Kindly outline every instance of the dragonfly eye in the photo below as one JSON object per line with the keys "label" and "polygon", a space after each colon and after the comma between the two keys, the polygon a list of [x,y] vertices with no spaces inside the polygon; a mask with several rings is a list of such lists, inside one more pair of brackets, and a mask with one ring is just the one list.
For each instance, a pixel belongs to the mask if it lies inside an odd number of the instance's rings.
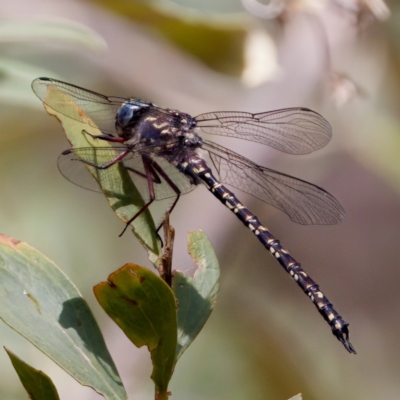
{"label": "dragonfly eye", "polygon": [[116,125],[121,127],[122,129],[133,122],[136,122],[143,112],[143,107],[140,106],[136,104],[130,103],[128,103],[123,106],[120,109],[117,114],[116,119]]}

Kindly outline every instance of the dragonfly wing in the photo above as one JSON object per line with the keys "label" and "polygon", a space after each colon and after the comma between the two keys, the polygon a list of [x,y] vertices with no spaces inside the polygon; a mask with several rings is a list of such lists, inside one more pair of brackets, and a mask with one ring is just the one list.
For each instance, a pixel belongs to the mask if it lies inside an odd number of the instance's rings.
{"label": "dragonfly wing", "polygon": [[281,151],[292,154],[306,154],[322,148],[330,141],[332,134],[332,130],[330,125],[321,115],[307,108],[290,108],[255,114],[244,112],[212,112],[200,115],[196,117],[197,125],[204,133],[232,137],[251,141],[267,145]]}
{"label": "dragonfly wing", "polygon": [[[66,179],[75,184],[86,189],[98,192],[107,192],[115,197],[126,197],[123,180],[127,173],[133,181],[141,196],[145,201],[149,201],[149,187],[141,153],[130,152],[121,159],[118,158],[127,152],[127,147],[92,148],[88,147],[67,150],[60,155],[58,161],[58,167],[61,173]],[[170,180],[172,180],[183,195],[196,187],[189,178],[184,175],[174,166],[162,157],[153,154],[151,161],[157,163]],[[153,173],[152,177],[156,200],[178,196],[164,178],[157,173],[155,175],[153,167]],[[105,169],[99,168],[105,165],[113,162],[114,159],[119,161]],[[126,167],[121,170],[121,166]]]}
{"label": "dragonfly wing", "polygon": [[315,185],[297,178],[260,166],[241,156],[215,143],[205,142],[205,148],[209,151],[211,159],[220,176],[221,181],[252,195],[273,206],[283,211],[295,222],[306,225],[313,224],[336,224],[343,220],[345,213],[339,202],[331,195],[323,189]]}
{"label": "dragonfly wing", "polygon": [[[63,82],[50,78],[37,78],[32,83],[32,88],[34,92],[41,101],[52,109],[73,119],[84,123],[88,123],[86,116],[90,118],[89,124],[107,133],[115,133],[115,118],[118,111],[124,102],[130,100],[116,97],[108,97],[74,85]],[[66,96],[61,97],[57,95],[56,89],[61,92]]]}

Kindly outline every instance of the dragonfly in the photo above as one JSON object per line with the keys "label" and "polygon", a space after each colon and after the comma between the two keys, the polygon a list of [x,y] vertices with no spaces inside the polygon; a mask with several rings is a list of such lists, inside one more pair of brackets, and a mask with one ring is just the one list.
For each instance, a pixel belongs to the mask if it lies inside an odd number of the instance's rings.
{"label": "dragonfly", "polygon": [[[332,128],[321,115],[307,108],[289,108],[258,113],[224,111],[204,113],[195,117],[177,110],[159,107],[152,103],[133,98],[109,97],[56,79],[41,77],[32,82],[33,91],[44,104],[57,112],[100,130],[102,134],[94,135],[82,132],[105,142],[105,147],[85,147],[68,149],[59,156],[58,165],[60,172],[71,182],[89,190],[103,191],[86,167],[94,168],[102,182],[112,178],[109,167],[121,164],[128,170],[134,183],[140,187],[145,203],[137,213],[127,222],[126,227],[156,200],[175,198],[169,210],[173,210],[180,197],[202,184],[246,226],[289,274],[308,297],[331,328],[333,334],[351,354],[356,352],[349,339],[349,323],[343,319],[320,289],[318,285],[251,211],[247,209],[226,184],[252,195],[284,212],[295,222],[301,224],[337,224],[343,220],[345,213],[339,202],[329,193],[316,185],[283,173],[259,165],[237,153],[212,141],[202,138],[201,133],[251,141],[294,155],[307,154],[324,147],[332,137]],[[61,102],[48,95],[49,90],[61,90],[67,100]],[[205,160],[203,153],[208,154],[211,163]]]}

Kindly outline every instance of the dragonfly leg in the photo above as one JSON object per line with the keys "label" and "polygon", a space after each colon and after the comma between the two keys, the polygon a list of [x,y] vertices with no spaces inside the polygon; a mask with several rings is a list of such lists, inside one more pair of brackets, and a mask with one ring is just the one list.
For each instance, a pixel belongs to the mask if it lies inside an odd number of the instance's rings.
{"label": "dragonfly leg", "polygon": [[[117,163],[123,159],[126,155],[130,153],[130,150],[125,150],[109,161],[105,163],[100,165],[87,160],[82,159],[77,156],[77,158],[71,158],[72,161],[80,161],[97,169],[102,169],[100,170],[106,169]],[[68,149],[61,154],[63,155],[67,155],[72,153],[75,154],[73,150],[74,149]]]}
{"label": "dragonfly leg", "polygon": [[[181,195],[181,191],[169,177],[156,162],[153,161],[153,166],[156,172],[166,181],[176,194],[177,196],[172,205],[167,212],[170,215],[172,211],[176,205]],[[156,231],[157,235],[163,225],[163,221],[159,226]]]}
{"label": "dragonfly leg", "polygon": [[[142,177],[147,179],[147,175],[133,168],[126,166],[125,167],[126,169]],[[153,169],[151,169],[152,178],[154,183],[161,184],[161,180],[158,175],[157,175]]]}
{"label": "dragonfly leg", "polygon": [[157,180],[161,181],[157,175],[156,171],[153,168],[154,163],[150,159],[143,155],[142,156],[143,164],[145,172],[145,176],[147,180],[148,184],[149,196],[149,201],[143,205],[139,211],[131,218],[127,221],[125,227],[119,236],[120,238],[124,234],[130,224],[150,206],[155,199],[154,182],[154,177],[157,177]]}
{"label": "dragonfly leg", "polygon": [[85,130],[83,130],[82,133],[86,134],[95,139],[97,139],[104,140],[109,142],[124,143],[125,141],[124,139],[120,137],[116,137],[112,135],[108,134],[106,134],[94,135]]}

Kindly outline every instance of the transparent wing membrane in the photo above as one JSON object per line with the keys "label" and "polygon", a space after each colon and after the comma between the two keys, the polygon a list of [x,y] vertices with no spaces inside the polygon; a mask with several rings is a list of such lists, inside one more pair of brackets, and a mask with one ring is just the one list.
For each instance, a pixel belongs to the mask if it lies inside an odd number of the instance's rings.
{"label": "transparent wing membrane", "polygon": [[[85,123],[89,121],[81,115],[80,109],[92,120],[88,123],[106,133],[111,133],[115,132],[115,118],[118,111],[122,105],[127,99],[114,97],[107,97],[85,89],[50,78],[39,78],[33,81],[32,86],[34,92],[46,105],[70,118]],[[69,102],[64,100],[60,101],[57,97],[49,95],[49,90],[57,89],[70,98]]]}
{"label": "transparent wing membrane", "polygon": [[[143,162],[143,158],[141,154],[137,153],[129,153],[121,160],[105,169],[101,169],[102,166],[111,162],[126,151],[126,147],[104,148],[88,148],[69,149],[60,155],[58,161],[58,167],[63,176],[71,182],[79,186],[92,191],[101,192],[105,191],[113,194],[117,197],[123,197],[124,193],[123,180],[121,180],[121,167],[125,167],[125,172],[128,173],[144,200],[149,200],[149,186]],[[163,171],[179,189],[183,195],[196,187],[187,176],[181,173],[178,169],[163,158],[152,154],[151,163],[157,163]],[[175,192],[164,178],[154,171],[151,180],[152,178],[155,194],[155,198],[159,200],[177,196]]]}
{"label": "transparent wing membrane", "polygon": [[263,144],[284,152],[292,154],[306,154],[324,147],[330,140],[332,135],[332,131],[328,122],[319,114],[311,110],[304,108],[289,108],[280,110],[254,114],[243,112],[212,112],[200,115],[196,117],[197,125],[203,131],[208,134],[227,136],[251,141]]}
{"label": "transparent wing membrane", "polygon": [[271,205],[285,212],[295,222],[302,224],[336,224],[344,218],[345,213],[339,202],[331,195],[323,189],[306,181],[260,166],[234,152],[214,143],[206,141],[204,146],[209,152],[213,163],[219,174],[221,182],[228,184],[254,196]]}

